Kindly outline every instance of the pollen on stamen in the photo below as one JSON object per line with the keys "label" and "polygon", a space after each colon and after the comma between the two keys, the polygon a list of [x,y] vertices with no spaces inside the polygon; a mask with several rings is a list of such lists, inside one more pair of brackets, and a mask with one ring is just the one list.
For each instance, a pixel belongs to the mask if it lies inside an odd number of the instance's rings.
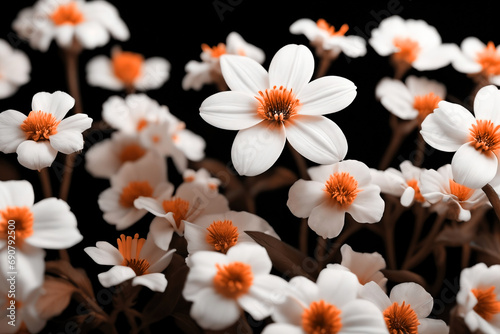
{"label": "pollen on stamen", "polygon": [[477,53],[476,59],[478,63],[482,66],[482,72],[488,76],[493,76],[500,75],[500,54],[497,50],[494,43],[491,41],[489,41],[486,47],[481,51]]}
{"label": "pollen on stamen", "polygon": [[500,148],[500,125],[496,125],[489,120],[476,120],[476,124],[472,124],[469,130],[471,143],[477,151],[487,155],[492,153],[496,153]]}
{"label": "pollen on stamen", "polygon": [[336,306],[320,300],[311,303],[307,309],[302,313],[302,327],[305,333],[310,334],[326,333],[331,334],[336,334],[342,329],[341,312]]}
{"label": "pollen on stamen", "polygon": [[363,190],[358,188],[358,183],[356,179],[346,172],[336,172],[330,176],[325,185],[325,191],[331,199],[334,204],[338,205],[344,209],[350,206],[354,201],[358,193]]}
{"label": "pollen on stamen", "polygon": [[190,207],[190,203],[182,198],[173,198],[169,200],[165,200],[161,203],[166,213],[171,212],[173,213],[173,217],[175,221],[177,228],[179,228],[182,220],[185,220],[188,216],[189,211]]}
{"label": "pollen on stamen", "polygon": [[393,41],[393,45],[400,50],[396,52],[393,55],[396,60],[403,61],[407,63],[413,63],[416,59],[421,49],[418,42],[413,40],[414,39],[408,38],[396,37]]}
{"label": "pollen on stamen", "polygon": [[39,141],[43,141],[48,140],[51,135],[57,134],[57,128],[60,123],[52,114],[42,111],[31,111],[23,122],[20,126],[21,130],[25,132],[27,140]]}
{"label": "pollen on stamen", "polygon": [[78,8],[77,4],[74,1],[67,4],[62,4],[54,11],[50,17],[56,26],[57,25],[69,24],[74,25],[78,24],[84,21],[84,17],[82,13]]}
{"label": "pollen on stamen", "polygon": [[420,324],[418,317],[415,311],[411,308],[410,304],[406,304],[403,300],[403,302],[400,306],[396,301],[384,311],[383,314],[389,333],[394,334],[398,334],[402,333],[409,334],[418,334],[418,327]]}
{"label": "pollen on stamen", "polygon": [[500,313],[500,301],[495,293],[495,288],[496,287],[492,286],[488,288],[479,289],[481,288],[471,289],[471,291],[477,299],[477,304],[473,307],[474,311],[484,319],[488,321],[492,320],[494,316]]}
{"label": "pollen on stamen", "polygon": [[349,30],[349,26],[347,24],[343,24],[340,29],[336,31],[334,26],[330,25],[326,20],[322,19],[318,19],[316,23],[317,23],[317,27],[321,29],[326,31],[331,36],[344,36],[347,31]]}
{"label": "pollen on stamen", "polygon": [[414,101],[413,108],[418,111],[419,114],[418,117],[421,122],[438,107],[438,103],[442,100],[439,96],[431,92],[431,93],[424,95],[419,96],[415,96]]}
{"label": "pollen on stamen", "polygon": [[253,281],[253,273],[250,265],[240,262],[234,262],[224,265],[216,264],[217,272],[213,279],[213,285],[216,292],[228,299],[235,299],[247,293],[252,285]]}
{"label": "pollen on stamen", "polygon": [[152,187],[148,181],[132,181],[125,187],[124,187],[120,196],[119,201],[120,205],[126,208],[130,208],[134,207],[134,200],[141,196],[148,197],[152,196],[154,191]]}
{"label": "pollen on stamen", "polygon": [[8,240],[7,239],[9,228],[9,222],[14,225],[15,229],[16,245],[21,246],[25,239],[29,237],[34,233],[33,229],[34,217],[32,211],[28,207],[24,206],[20,207],[14,206],[9,206],[0,211],[0,239]]}
{"label": "pollen on stamen", "polygon": [[451,194],[455,195],[457,197],[458,201],[465,201],[471,197],[474,192],[474,189],[469,188],[465,186],[455,182],[454,180],[450,179],[449,182],[450,190]]}
{"label": "pollen on stamen", "polygon": [[218,45],[211,47],[207,44],[204,43],[201,45],[202,51],[210,53],[211,57],[216,58],[218,58],[224,54],[226,54],[226,47],[224,43],[219,43]]}
{"label": "pollen on stamen", "polygon": [[418,181],[415,179],[410,179],[412,180],[408,180],[407,183],[408,186],[413,188],[415,192],[414,197],[415,201],[422,203],[423,203],[426,201],[422,194],[418,185]]}
{"label": "pollen on stamen", "polygon": [[117,241],[118,249],[121,254],[123,258],[121,265],[123,266],[127,266],[134,270],[135,274],[138,276],[142,275],[147,274],[150,266],[149,262],[147,260],[140,257],[140,253],[145,243],[146,239],[144,238],[139,238],[139,234],[135,233],[134,238],[121,234]]}
{"label": "pollen on stamen", "polygon": [[259,96],[254,97],[260,102],[257,111],[259,116],[266,120],[282,123],[295,115],[298,111],[301,105],[300,101],[295,96],[291,88],[289,91],[287,88],[274,86],[272,89],[267,89],[263,92],[259,91]]}
{"label": "pollen on stamen", "polygon": [[145,155],[146,151],[143,147],[138,144],[134,143],[132,143],[122,148],[122,149],[119,154],[119,159],[122,163],[130,161],[135,161]]}
{"label": "pollen on stamen", "polygon": [[207,229],[206,242],[214,247],[215,250],[224,254],[233,246],[237,243],[239,234],[237,227],[233,225],[232,221],[228,220],[222,221],[214,221]]}
{"label": "pollen on stamen", "polygon": [[116,51],[112,56],[112,66],[114,74],[117,78],[127,85],[132,85],[141,74],[142,70],[142,66],[144,62],[144,58],[141,54],[130,52],[126,52]]}

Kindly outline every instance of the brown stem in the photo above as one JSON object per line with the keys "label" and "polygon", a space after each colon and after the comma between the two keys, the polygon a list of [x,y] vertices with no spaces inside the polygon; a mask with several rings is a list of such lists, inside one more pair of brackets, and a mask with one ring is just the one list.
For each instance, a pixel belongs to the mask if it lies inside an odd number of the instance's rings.
{"label": "brown stem", "polygon": [[425,156],[424,152],[425,152],[426,143],[422,136],[420,132],[418,132],[417,139],[417,143],[416,152],[413,163],[414,166],[418,167],[422,166]]}
{"label": "brown stem", "polygon": [[317,243],[316,248],[315,257],[318,263],[319,270],[323,269],[325,267],[327,258],[326,252],[327,248],[327,244],[326,239],[318,235],[317,239]]}
{"label": "brown stem", "polygon": [[308,225],[308,219],[306,218],[302,218],[301,221],[299,233],[299,248],[304,254],[308,254],[308,234],[309,230]]}
{"label": "brown stem", "polygon": [[47,168],[44,168],[39,171],[39,175],[42,188],[45,199],[46,198],[52,197],[52,189],[50,180],[50,176]]}
{"label": "brown stem", "polygon": [[403,262],[405,264],[407,263],[414,252],[414,250],[419,240],[423,226],[425,222],[428,217],[428,210],[420,204],[415,204],[416,208],[415,210],[416,212],[415,214],[414,229],[410,243],[407,250],[405,258]]}
{"label": "brown stem", "polygon": [[381,160],[378,169],[380,170],[384,170],[388,168],[403,142],[408,135],[410,133],[415,129],[418,124],[418,118],[410,121],[403,120],[399,120],[395,115],[391,114],[389,122],[392,132],[391,139]]}
{"label": "brown stem", "polygon": [[486,184],[482,189],[485,193],[492,206],[497,217],[500,221],[500,200],[499,196],[490,184]]}
{"label": "brown stem", "polygon": [[326,258],[325,263],[329,263],[333,261],[337,252],[342,246],[347,239],[356,232],[360,230],[364,225],[370,225],[368,224],[362,224],[355,222],[353,218],[348,214],[346,214],[345,219],[346,219],[344,228],[339,236],[336,238],[331,250]]}
{"label": "brown stem", "polygon": [[320,62],[315,75],[315,79],[319,78],[325,75],[328,71],[331,65],[331,63],[337,58],[332,58],[328,50],[324,50],[321,55]]}
{"label": "brown stem", "polygon": [[419,249],[407,262],[403,264],[402,269],[405,270],[410,270],[424,260],[434,249],[433,244],[442,226],[446,219],[446,217],[443,213],[443,215],[438,215],[432,227],[430,232],[424,240],[422,245]]}

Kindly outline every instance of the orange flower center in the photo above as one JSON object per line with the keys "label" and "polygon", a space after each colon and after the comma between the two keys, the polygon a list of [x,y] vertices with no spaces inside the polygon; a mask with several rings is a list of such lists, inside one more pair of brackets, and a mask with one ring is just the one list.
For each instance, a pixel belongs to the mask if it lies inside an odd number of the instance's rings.
{"label": "orange flower center", "polygon": [[472,189],[458,183],[451,179],[449,179],[449,183],[450,189],[451,194],[456,196],[457,197],[459,201],[465,201],[471,197],[474,192],[474,189]]}
{"label": "orange flower center", "polygon": [[146,152],[146,151],[143,147],[138,144],[134,143],[132,143],[122,148],[121,152],[119,154],[119,160],[123,163],[130,161],[135,161],[142,157]]}
{"label": "orange flower center", "polygon": [[263,92],[261,91],[258,92],[260,96],[255,98],[260,102],[257,112],[261,117],[267,120],[279,122],[283,122],[294,116],[300,106],[300,101],[295,96],[291,89],[289,90],[281,86],[277,89],[275,85],[272,89],[267,89]]}
{"label": "orange flower center", "polygon": [[418,116],[421,122],[438,107],[438,103],[443,100],[432,92],[428,94],[420,96],[415,96],[414,101],[413,108],[419,112]]}
{"label": "orange flower center", "polygon": [[420,324],[417,315],[413,309],[412,309],[408,303],[406,306],[404,300],[401,306],[396,302],[395,302],[384,311],[383,313],[386,323],[388,329],[390,334],[418,334],[418,327]]}
{"label": "orange flower center", "polygon": [[477,53],[477,57],[476,59],[478,63],[482,66],[482,70],[486,75],[490,75],[494,76],[496,75],[500,75],[500,55],[497,50],[493,42],[489,41],[485,49]]}
{"label": "orange flower center", "polygon": [[305,333],[310,334],[336,334],[342,329],[341,315],[341,311],[333,305],[320,300],[320,301],[311,303],[308,309],[305,310],[302,315],[302,327]]}
{"label": "orange flower center", "polygon": [[500,313],[500,302],[494,292],[495,288],[493,285],[489,288],[481,289],[473,289],[471,290],[477,300],[477,304],[473,308],[475,312],[487,321],[490,321],[496,314]]}
{"label": "orange flower center", "polygon": [[426,202],[425,201],[425,199],[422,195],[418,185],[418,181],[416,179],[412,179],[407,181],[407,185],[415,190],[415,194],[414,197],[415,201],[422,203]]}
{"label": "orange flower center", "polygon": [[339,30],[337,31],[336,32],[334,26],[330,25],[327,21],[323,19],[319,19],[317,22],[317,26],[321,29],[327,31],[330,35],[331,36],[344,36],[347,31],[349,30],[349,26],[347,24],[343,24]]}
{"label": "orange flower center", "polygon": [[145,259],[140,258],[140,253],[144,244],[146,240],[145,238],[139,238],[139,234],[136,233],[133,238],[129,236],[126,237],[124,234],[121,234],[117,241],[119,251],[123,257],[122,266],[127,266],[134,270],[135,274],[138,276],[142,275],[147,274],[150,266],[149,262]]}
{"label": "orange flower center", "polygon": [[138,132],[142,131],[149,123],[146,119],[142,118],[137,122],[137,124],[136,128]]}
{"label": "orange flower center", "polygon": [[476,120],[476,124],[473,124],[471,128],[469,129],[470,133],[470,139],[472,143],[476,150],[480,151],[481,153],[490,154],[491,152],[495,153],[500,147],[500,125],[497,126],[489,120]]}
{"label": "orange flower center", "polygon": [[60,25],[67,24],[76,25],[84,21],[84,16],[78,8],[76,2],[69,2],[71,3],[61,5],[54,11],[50,17],[55,25]]}
{"label": "orange flower center", "polygon": [[20,126],[21,130],[24,131],[28,140],[41,141],[48,140],[50,136],[57,133],[57,128],[60,122],[51,114],[46,112],[40,111],[31,111],[28,116],[23,122]]}
{"label": "orange flower center", "polygon": [[344,209],[350,206],[353,202],[357,196],[357,194],[362,190],[358,188],[358,183],[355,178],[346,172],[336,172],[330,176],[325,185],[325,192],[327,193],[334,203],[339,205]]}
{"label": "orange flower center", "polygon": [[141,196],[147,197],[151,197],[153,194],[153,189],[148,181],[132,181],[125,187],[124,187],[120,196],[119,202],[122,206],[126,208],[130,208],[134,207],[134,200]]}
{"label": "orange flower center", "polygon": [[140,76],[143,62],[144,62],[144,57],[139,54],[131,52],[115,52],[112,57],[112,65],[113,71],[116,77],[120,80],[127,85],[132,85],[135,80]]}
{"label": "orange flower center", "polygon": [[173,217],[178,228],[180,227],[181,221],[186,219],[188,215],[190,206],[189,202],[184,200],[180,198],[174,198],[170,200],[165,200],[161,203],[166,213],[171,212],[173,213]]}
{"label": "orange flower center", "polygon": [[206,242],[213,246],[216,251],[220,252],[225,254],[230,248],[236,244],[239,237],[238,228],[232,224],[232,221],[228,220],[222,221],[214,221],[207,229],[208,233],[206,236]]}
{"label": "orange flower center", "polygon": [[33,234],[33,227],[34,219],[32,211],[26,206],[19,207],[15,206],[9,206],[0,211],[0,238],[6,240],[10,239],[7,237],[14,234],[8,232],[11,231],[15,231],[15,240],[17,246],[22,246],[23,240],[29,237]]}
{"label": "orange flower center", "polygon": [[233,262],[222,266],[216,263],[217,272],[213,279],[214,288],[216,292],[229,299],[236,299],[242,295],[246,294],[250,288],[253,282],[253,274],[250,265],[240,262]]}
{"label": "orange flower center", "polygon": [[413,63],[416,59],[421,49],[418,42],[408,38],[395,37],[393,41],[394,46],[400,50],[394,53],[394,57],[396,60],[403,61],[407,63]]}
{"label": "orange flower center", "polygon": [[223,55],[226,54],[226,47],[224,43],[220,43],[216,46],[211,47],[208,45],[204,43],[201,46],[203,52],[205,52],[210,53],[211,57],[216,58],[218,58]]}

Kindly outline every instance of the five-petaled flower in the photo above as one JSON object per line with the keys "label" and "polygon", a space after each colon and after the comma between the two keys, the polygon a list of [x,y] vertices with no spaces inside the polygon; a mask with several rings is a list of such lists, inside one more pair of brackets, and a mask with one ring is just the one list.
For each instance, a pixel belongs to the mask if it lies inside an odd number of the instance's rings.
{"label": "five-petaled flower", "polygon": [[233,165],[240,175],[254,176],[263,173],[273,165],[279,157],[287,140],[295,150],[308,159],[321,164],[331,164],[342,160],[347,152],[347,141],[340,127],[323,115],[341,110],[349,105],[356,96],[356,87],[350,80],[335,76],[325,76],[310,82],[314,68],[314,57],[306,46],[290,44],[280,49],[273,58],[269,67],[269,73],[258,63],[247,57],[225,55],[221,57],[221,65],[223,76],[231,90],[217,93],[204,100],[200,107],[200,116],[210,124],[223,129],[239,131],[234,140],[231,152]]}

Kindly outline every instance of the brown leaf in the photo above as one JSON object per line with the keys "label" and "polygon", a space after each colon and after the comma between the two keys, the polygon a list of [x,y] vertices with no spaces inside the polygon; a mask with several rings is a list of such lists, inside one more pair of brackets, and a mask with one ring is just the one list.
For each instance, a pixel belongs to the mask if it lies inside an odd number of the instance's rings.
{"label": "brown leaf", "polygon": [[89,297],[94,298],[94,294],[92,284],[89,279],[84,270],[80,268],[74,268],[68,261],[62,260],[55,260],[51,261],[47,261],[45,272],[56,275],[62,278],[67,280],[73,284]]}
{"label": "brown leaf", "polygon": [[176,312],[171,315],[174,317],[176,325],[185,333],[196,334],[202,334],[203,332],[202,330],[191,317],[188,314]]}
{"label": "brown leaf", "polygon": [[449,333],[458,334],[472,334],[472,333],[467,326],[464,321],[464,318],[458,315],[457,308],[458,307],[455,307],[451,310],[450,314]]}
{"label": "brown leaf", "polygon": [[421,276],[411,271],[407,270],[400,270],[382,269],[381,271],[387,279],[395,283],[414,282],[422,286],[426,290],[428,290],[428,285],[425,279]]}
{"label": "brown leaf", "polygon": [[245,231],[251,238],[266,249],[275,269],[279,271],[286,277],[303,276],[314,281],[315,279],[315,274],[320,266],[315,259],[307,256],[299,250],[284,242],[274,237],[259,231]]}
{"label": "brown leaf", "polygon": [[61,314],[66,309],[70,302],[73,294],[77,289],[77,287],[66,280],[46,275],[44,280],[43,289],[45,292],[37,301],[36,306],[38,315],[43,319],[50,319]]}
{"label": "brown leaf", "polygon": [[263,173],[257,176],[252,177],[245,180],[245,185],[249,192],[251,196],[255,198],[258,194],[262,192],[269,191],[292,185],[298,178],[297,175],[290,170],[286,168],[282,167],[274,167]]}

